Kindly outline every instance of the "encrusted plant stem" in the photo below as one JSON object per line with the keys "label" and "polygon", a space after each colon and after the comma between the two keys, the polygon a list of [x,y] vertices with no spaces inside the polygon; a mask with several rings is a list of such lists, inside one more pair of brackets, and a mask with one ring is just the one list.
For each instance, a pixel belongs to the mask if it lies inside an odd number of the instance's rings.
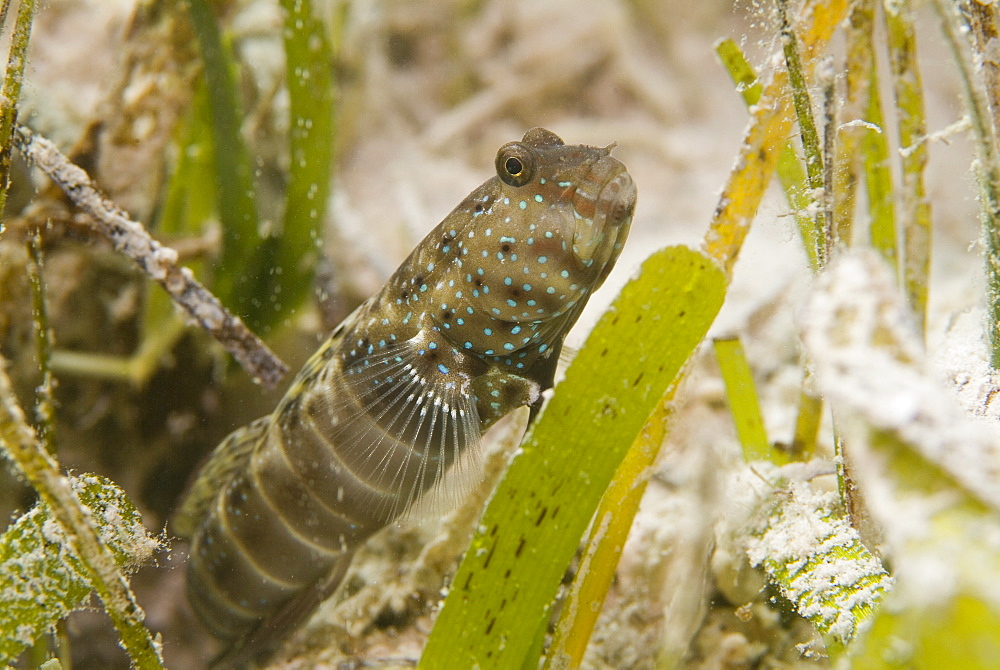
{"label": "encrusted plant stem", "polygon": [[972,0],[964,4],[975,51],[983,59],[979,68],[985,85],[985,102],[979,88],[975,86],[969,64],[960,47],[956,32],[965,26],[956,25],[958,18],[952,8],[937,0],[934,4],[942,18],[943,32],[954,53],[955,61],[961,75],[977,151],[981,198],[980,202],[984,245],[986,250],[987,300],[987,338],[990,351],[990,364],[993,369],[1000,369],[1000,157],[997,150],[997,134],[1000,130],[1000,63],[997,59],[995,46],[1000,38],[995,5]]}
{"label": "encrusted plant stem", "polygon": [[33,304],[33,319],[38,367],[41,374],[41,382],[38,387],[35,412],[39,427],[39,436],[48,454],[55,455],[55,442],[54,438],[55,420],[53,389],[53,378],[51,366],[52,349],[44,283],[42,275],[42,257],[40,235],[36,229],[28,239],[27,246],[29,258],[27,269]]}
{"label": "encrusted plant stem", "polygon": [[986,86],[987,100],[994,128],[1000,129],[1000,63],[995,54],[995,47],[990,41],[1000,39],[1000,29],[998,25],[997,9],[995,3],[981,0],[970,0],[964,4],[969,17],[973,35],[976,41],[977,52],[982,55],[982,72]]}
{"label": "encrusted plant stem", "polygon": [[80,209],[92,217],[95,228],[112,241],[116,249],[131,257],[153,279],[157,281],[186,313],[221,343],[253,377],[257,382],[273,388],[289,369],[237,316],[228,312],[218,299],[193,277],[189,269],[178,266],[176,251],[159,243],[151,237],[141,224],[132,220],[112,202],[99,192],[86,172],[71,162],[49,141],[23,125],[15,130],[15,143],[25,156],[51,178]]}
{"label": "encrusted plant stem", "polygon": [[813,113],[811,100],[806,84],[799,49],[798,40],[792,28],[788,15],[787,0],[779,0],[782,45],[805,157],[807,181],[809,188],[818,207],[815,216],[815,237],[816,247],[815,254],[820,270],[826,265],[829,259],[831,232],[829,198],[825,187],[823,155],[821,144]]}
{"label": "encrusted plant stem", "polygon": [[[9,184],[12,142],[12,132],[16,122],[17,112],[17,104],[20,94],[32,24],[36,7],[35,0],[21,0],[19,6],[10,47],[7,65],[0,94],[0,233],[3,229],[2,214],[6,201]],[[0,31],[4,27],[10,2],[4,2],[0,11]]]}
{"label": "encrusted plant stem", "polygon": [[89,512],[72,489],[69,480],[61,473],[58,462],[45,450],[16,401],[10,380],[6,373],[6,361],[0,357],[0,439],[19,468],[61,525],[72,548],[87,571],[93,586],[120,635],[121,642],[136,667],[145,670],[163,667],[160,649],[144,624],[145,615],[137,603],[126,579],[116,564],[114,556],[99,536],[91,521]]}
{"label": "encrusted plant stem", "polygon": [[826,58],[817,71],[819,81],[823,94],[823,131],[822,142],[823,188],[822,211],[819,215],[824,220],[824,233],[826,240],[826,251],[828,260],[836,245],[847,245],[850,241],[850,219],[837,220],[835,213],[837,205],[836,175],[842,172],[840,161],[839,140],[836,129],[840,115],[840,102],[836,94],[836,80],[830,58]]}

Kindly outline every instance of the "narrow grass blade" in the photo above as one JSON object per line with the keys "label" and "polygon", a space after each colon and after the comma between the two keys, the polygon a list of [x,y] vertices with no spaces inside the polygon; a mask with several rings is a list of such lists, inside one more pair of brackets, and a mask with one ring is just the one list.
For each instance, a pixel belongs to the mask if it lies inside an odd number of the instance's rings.
{"label": "narrow grass blade", "polygon": [[223,225],[223,253],[215,284],[227,304],[233,306],[255,330],[265,332],[282,321],[308,297],[330,191],[334,141],[334,92],[332,48],[324,25],[315,15],[311,0],[281,0],[284,16],[282,32],[285,55],[290,118],[289,139],[289,173],[283,219],[278,229],[266,235],[260,230],[252,174],[251,158],[240,131],[240,108],[232,73],[236,69],[207,0],[189,0],[190,10],[203,55],[214,132],[216,173],[219,185],[218,212]]}
{"label": "narrow grass blade", "polygon": [[280,289],[280,300],[270,321],[276,322],[302,303],[309,293],[329,197],[334,155],[334,105],[333,56],[325,26],[314,14],[311,0],[281,0],[284,11],[283,39],[286,63],[286,78],[289,95],[290,117],[289,142],[290,174],[286,192],[284,217],[274,262],[280,273],[275,277]]}
{"label": "narrow grass blade", "polygon": [[190,108],[185,117],[178,125],[174,138],[176,155],[163,197],[163,203],[156,220],[156,229],[160,234],[172,236],[193,236],[205,234],[206,223],[212,218],[217,206],[216,165],[214,151],[211,100],[204,80],[199,80],[196,85]]}
{"label": "narrow grass blade", "polygon": [[242,316],[254,330],[260,330],[262,301],[268,302],[255,285],[264,280],[255,272],[255,260],[265,242],[260,233],[251,157],[241,132],[242,118],[234,76],[235,65],[223,39],[209,0],[187,0],[188,9],[201,52],[212,120],[217,193],[218,214],[223,230],[223,252],[214,283],[215,290],[225,304]]}
{"label": "narrow grass blade", "polygon": [[876,65],[872,58],[869,73],[869,93],[866,118],[874,130],[866,135],[862,146],[865,181],[870,220],[870,243],[890,265],[901,281],[899,238],[889,154],[889,141],[886,133]]}
{"label": "narrow grass blade", "polygon": [[737,89],[747,106],[757,105],[763,91],[761,83],[757,74],[738,45],[732,39],[726,38],[715,43],[715,51],[722,64],[736,85]]}
{"label": "narrow grass blade", "polygon": [[916,35],[912,5],[909,0],[885,0],[884,4],[888,36],[889,55],[896,105],[901,161],[902,183],[900,188],[903,249],[903,287],[915,316],[922,330],[926,325],[931,236],[931,209],[924,184],[924,171],[928,158],[926,125],[922,84],[917,60]]}
{"label": "narrow grass blade", "polygon": [[742,346],[737,337],[716,338],[713,343],[716,356],[726,388],[727,396],[739,439],[742,446],[745,459],[749,462],[759,460],[787,460],[778,456],[778,452],[772,450],[766,432],[751,369]]}
{"label": "narrow grass blade", "polygon": [[807,377],[804,381],[799,398],[799,405],[790,452],[791,457],[796,460],[807,461],[812,457],[816,450],[819,430],[821,423],[824,404],[822,398],[813,393]]}
{"label": "narrow grass blade", "polygon": [[854,223],[857,206],[857,195],[862,176],[863,153],[862,148],[867,134],[874,131],[866,116],[868,101],[871,94],[869,85],[874,56],[872,46],[875,0],[859,0],[853,4],[844,28],[844,36],[846,49],[843,80],[844,98],[841,106],[842,122],[827,134],[836,138],[839,169],[833,170],[832,210],[836,240],[847,247],[860,240],[854,240]]}

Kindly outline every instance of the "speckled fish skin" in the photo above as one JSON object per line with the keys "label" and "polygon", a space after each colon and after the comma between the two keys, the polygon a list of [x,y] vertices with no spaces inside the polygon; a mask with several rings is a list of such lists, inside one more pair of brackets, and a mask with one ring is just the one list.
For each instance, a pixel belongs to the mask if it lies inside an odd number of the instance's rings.
{"label": "speckled fish skin", "polygon": [[537,127],[499,150],[495,162],[497,174],[474,191],[418,245],[383,288],[343,322],[307,363],[273,413],[229,435],[213,456],[186,502],[178,528],[192,538],[188,580],[189,598],[210,632],[242,651],[228,656],[241,662],[272,645],[306,616],[340,582],[355,549],[374,533],[404,513],[423,493],[440,482],[448,468],[479,443],[482,432],[507,413],[525,404],[538,411],[543,391],[551,386],[561,344],[594,290],[601,285],[617,259],[628,234],[636,199],[636,188],[623,165],[604,148],[564,144],[557,135]]}

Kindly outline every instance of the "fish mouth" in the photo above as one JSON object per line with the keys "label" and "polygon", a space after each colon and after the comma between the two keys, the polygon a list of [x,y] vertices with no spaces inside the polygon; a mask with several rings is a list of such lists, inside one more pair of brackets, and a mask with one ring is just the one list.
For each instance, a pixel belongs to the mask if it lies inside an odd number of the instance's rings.
{"label": "fish mouth", "polygon": [[595,212],[595,226],[603,228],[619,226],[632,217],[636,205],[637,189],[630,175],[623,170],[607,181],[601,190],[596,203]]}
{"label": "fish mouth", "polygon": [[602,156],[593,166],[574,194],[574,207],[575,229],[573,237],[573,251],[583,265],[589,267],[596,263],[603,267],[614,255],[614,247],[620,250],[636,205],[637,191],[634,182],[623,164],[610,156]]}
{"label": "fish mouth", "polygon": [[636,202],[636,187],[622,162],[606,154],[594,162],[584,178],[576,186],[573,196],[573,207],[578,218],[590,221],[598,229],[619,225],[632,216]]}

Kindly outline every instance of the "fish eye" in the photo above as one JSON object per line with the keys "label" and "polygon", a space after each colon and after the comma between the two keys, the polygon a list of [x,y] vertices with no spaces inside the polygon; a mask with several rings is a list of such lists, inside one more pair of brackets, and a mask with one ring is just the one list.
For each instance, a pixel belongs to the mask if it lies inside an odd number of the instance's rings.
{"label": "fish eye", "polygon": [[529,149],[520,143],[514,142],[502,146],[498,153],[495,164],[498,175],[505,183],[517,187],[522,186],[530,181],[533,174],[534,159]]}

